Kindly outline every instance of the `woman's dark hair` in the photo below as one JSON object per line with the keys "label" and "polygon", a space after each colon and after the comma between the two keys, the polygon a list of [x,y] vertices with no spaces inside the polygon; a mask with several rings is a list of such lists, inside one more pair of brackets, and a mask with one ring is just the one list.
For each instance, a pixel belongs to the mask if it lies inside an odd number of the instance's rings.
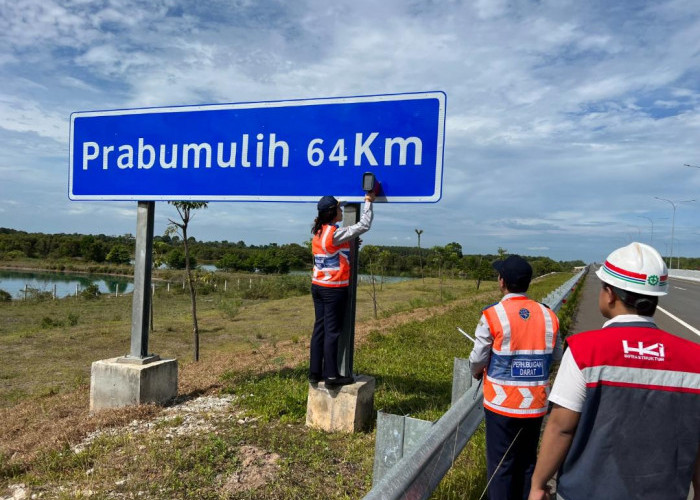
{"label": "woman's dark hair", "polygon": [[317,217],[314,221],[311,232],[313,236],[320,232],[323,225],[328,224],[333,221],[337,214],[337,206],[335,206],[319,212]]}
{"label": "woman's dark hair", "polygon": [[645,316],[653,316],[658,304],[658,297],[639,294],[634,292],[626,291],[610,285],[608,285],[623,303],[629,308],[634,310],[638,315]]}

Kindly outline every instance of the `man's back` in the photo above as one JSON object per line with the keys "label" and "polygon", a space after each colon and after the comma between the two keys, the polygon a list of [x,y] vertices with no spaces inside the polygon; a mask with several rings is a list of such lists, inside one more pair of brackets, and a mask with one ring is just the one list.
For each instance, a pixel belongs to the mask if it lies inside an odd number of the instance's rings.
{"label": "man's back", "polygon": [[573,357],[585,380],[586,393],[579,423],[570,450],[560,470],[558,492],[564,498],[623,498],[686,499],[700,441],[700,346],[658,329],[651,323],[622,323],[599,330],[578,334],[567,339]]}

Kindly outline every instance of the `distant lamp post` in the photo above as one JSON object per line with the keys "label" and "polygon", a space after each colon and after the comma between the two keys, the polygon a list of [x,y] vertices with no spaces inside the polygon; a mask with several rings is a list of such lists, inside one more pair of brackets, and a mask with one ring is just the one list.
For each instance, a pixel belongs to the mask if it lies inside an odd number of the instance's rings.
{"label": "distant lamp post", "polygon": [[690,200],[674,201],[667,199],[659,197],[653,197],[656,199],[661,201],[665,201],[671,204],[673,208],[672,225],[671,241],[669,263],[669,269],[672,269],[673,247],[674,239],[675,221],[676,205],[683,203],[691,203],[697,201],[694,199]]}
{"label": "distant lamp post", "polygon": [[420,264],[421,276],[423,283],[424,279],[422,263],[421,244],[420,246],[421,235],[424,231],[421,229],[415,229],[416,235],[417,233],[418,242],[419,260]]}
{"label": "distant lamp post", "polygon": [[[653,246],[654,224],[654,220],[652,218],[645,216],[639,215],[638,217],[646,219],[650,222],[651,226],[651,228],[650,245]],[[658,218],[655,220],[667,220],[669,219],[665,217],[663,218]]]}

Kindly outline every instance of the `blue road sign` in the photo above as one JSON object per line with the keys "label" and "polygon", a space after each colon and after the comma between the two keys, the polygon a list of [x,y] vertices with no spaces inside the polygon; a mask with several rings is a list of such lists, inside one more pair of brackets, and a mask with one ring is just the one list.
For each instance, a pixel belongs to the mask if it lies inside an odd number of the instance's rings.
{"label": "blue road sign", "polygon": [[418,93],[215,105],[80,112],[71,114],[70,144],[69,197],[73,200],[315,201],[327,193],[348,201],[363,200],[362,177],[364,172],[373,172],[382,185],[382,194],[387,201],[412,202],[437,202],[441,196],[446,95],[442,92]]}

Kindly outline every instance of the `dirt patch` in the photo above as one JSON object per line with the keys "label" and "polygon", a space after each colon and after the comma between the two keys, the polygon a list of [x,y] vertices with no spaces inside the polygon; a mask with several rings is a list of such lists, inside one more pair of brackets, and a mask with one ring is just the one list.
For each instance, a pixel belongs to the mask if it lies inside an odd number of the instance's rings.
{"label": "dirt patch", "polygon": [[[164,436],[165,440],[169,441],[177,436],[196,435],[202,433],[214,432],[221,422],[230,421],[238,418],[238,414],[232,411],[231,404],[235,400],[234,396],[215,397],[209,396],[205,396],[181,401],[164,409],[156,419],[136,419],[124,426],[98,429],[90,433],[78,444],[72,447],[73,453],[79,453],[87,448],[95,439],[106,435],[113,436],[123,434],[135,435],[147,433],[156,433]],[[254,421],[255,419],[239,419],[239,423],[246,423]]]}
{"label": "dirt patch", "polygon": [[241,462],[241,470],[234,473],[224,479],[221,491],[225,496],[235,496],[239,492],[256,489],[274,480],[279,470],[278,462],[281,458],[278,454],[265,451],[253,446],[240,446],[239,455]]}

